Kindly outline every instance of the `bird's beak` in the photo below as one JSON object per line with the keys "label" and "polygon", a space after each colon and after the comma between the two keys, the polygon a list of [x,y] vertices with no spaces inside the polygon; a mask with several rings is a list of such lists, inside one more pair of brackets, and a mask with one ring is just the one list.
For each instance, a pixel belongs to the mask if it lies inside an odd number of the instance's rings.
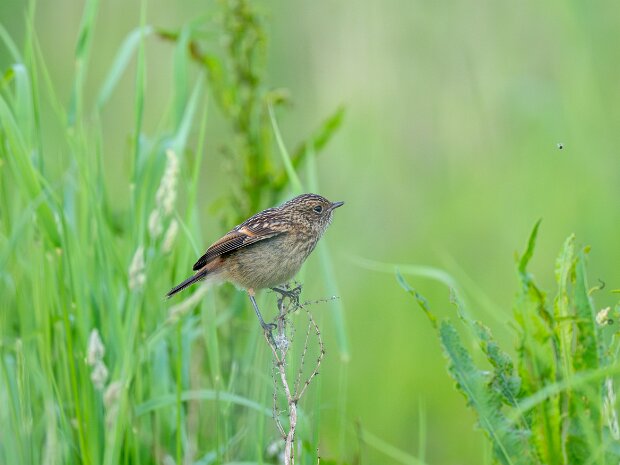
{"label": "bird's beak", "polygon": [[333,202],[330,207],[330,211],[331,210],[335,209],[345,204],[341,201],[338,202]]}

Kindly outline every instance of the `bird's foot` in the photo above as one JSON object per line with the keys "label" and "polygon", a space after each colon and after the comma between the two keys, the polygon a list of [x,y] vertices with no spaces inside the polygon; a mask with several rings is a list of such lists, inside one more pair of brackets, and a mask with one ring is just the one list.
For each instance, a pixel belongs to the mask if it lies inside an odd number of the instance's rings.
{"label": "bird's foot", "polygon": [[261,325],[265,335],[272,344],[276,347],[278,347],[277,346],[273,333],[277,328],[277,325],[274,323],[266,323],[263,321],[261,321]]}
{"label": "bird's foot", "polygon": [[274,287],[270,289],[279,294],[282,298],[286,297],[287,298],[296,305],[300,304],[299,303],[299,298],[301,293],[302,287],[300,284],[295,287],[291,288],[286,287],[284,288],[278,287]]}

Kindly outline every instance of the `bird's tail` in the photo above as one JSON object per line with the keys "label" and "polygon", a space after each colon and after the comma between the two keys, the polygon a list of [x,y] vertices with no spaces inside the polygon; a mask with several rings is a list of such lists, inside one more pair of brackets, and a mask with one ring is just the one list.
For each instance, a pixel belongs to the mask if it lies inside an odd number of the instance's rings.
{"label": "bird's tail", "polygon": [[175,294],[183,290],[198,281],[204,279],[207,275],[207,270],[203,269],[174,287],[166,294],[166,298],[170,298]]}

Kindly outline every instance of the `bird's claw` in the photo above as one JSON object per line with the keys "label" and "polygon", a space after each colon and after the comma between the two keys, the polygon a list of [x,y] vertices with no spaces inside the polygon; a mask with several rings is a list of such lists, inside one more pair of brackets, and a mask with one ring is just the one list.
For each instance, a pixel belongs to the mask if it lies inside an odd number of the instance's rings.
{"label": "bird's claw", "polygon": [[299,285],[291,289],[275,287],[270,289],[279,294],[283,298],[285,297],[297,304],[299,303],[299,298],[301,291],[302,287],[303,286]]}
{"label": "bird's claw", "polygon": [[278,327],[277,326],[275,323],[264,323],[262,326],[264,331],[268,331],[271,332]]}
{"label": "bird's claw", "polygon": [[262,322],[261,325],[263,329],[265,335],[274,346],[277,346],[276,343],[273,333],[274,330],[277,329],[277,325],[274,323],[266,323]]}

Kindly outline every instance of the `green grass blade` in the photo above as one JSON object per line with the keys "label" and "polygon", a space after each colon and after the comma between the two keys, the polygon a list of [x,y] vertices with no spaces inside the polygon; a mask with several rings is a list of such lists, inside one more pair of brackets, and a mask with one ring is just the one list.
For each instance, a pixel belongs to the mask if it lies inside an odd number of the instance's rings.
{"label": "green grass blade", "polygon": [[181,29],[180,35],[178,36],[173,58],[174,66],[174,88],[175,92],[174,96],[173,115],[173,119],[175,127],[180,125],[185,112],[185,106],[188,99],[188,79],[189,57],[188,48],[191,36],[191,26],[187,25]]}
{"label": "green grass blade", "polygon": [[125,72],[143,37],[151,35],[154,31],[153,27],[148,25],[133,30],[126,38],[123,42],[117,54],[111,67],[106,76],[98,94],[96,106],[99,112],[106,105],[115,89],[122,76]]}
{"label": "green grass blade", "polygon": [[393,274],[398,270],[398,274],[427,278],[446,285],[450,289],[452,289],[460,296],[464,295],[461,287],[455,278],[447,272],[439,268],[429,266],[382,262],[356,256],[352,256],[348,258],[354,263],[362,268],[369,270],[385,273]]}
{"label": "green grass blade", "polygon": [[[223,391],[205,389],[199,390],[185,391],[180,394],[181,401],[186,402],[194,400],[214,401],[218,400],[245,407],[258,412],[268,417],[272,417],[272,409],[252,400],[239,395]],[[170,394],[154,398],[136,406],[135,409],[136,415],[139,416],[174,405],[177,401],[177,394]]]}
{"label": "green grass blade", "polygon": [[[338,382],[339,426],[339,452],[338,457],[340,461],[345,452],[347,411],[348,364],[350,360],[350,355],[343,301],[339,297],[330,303],[332,307],[331,317],[335,328],[341,365]],[[331,256],[329,252],[327,242],[324,241],[318,244],[318,250],[324,283],[328,293],[333,296],[340,296],[340,291],[333,267]],[[316,162],[316,154],[313,146],[309,146],[306,161],[308,184],[312,192],[319,192]]]}
{"label": "green grass blade", "polygon": [[595,370],[585,371],[577,374],[570,379],[549,383],[543,388],[521,400],[518,408],[510,415],[514,422],[516,417],[524,414],[563,392],[573,389],[577,389],[582,387],[595,381],[601,381],[608,377],[616,376],[620,374],[620,364],[602,367]]}
{"label": "green grass blade", "polygon": [[15,63],[19,63],[23,62],[21,55],[18,48],[10,35],[4,26],[0,23],[0,39],[4,44],[10,54],[12,59]]}
{"label": "green grass blade", "polygon": [[[333,300],[330,304],[333,309],[331,313],[334,324],[336,330],[339,354],[342,361],[347,362],[350,360],[350,353],[346,326],[344,306],[340,298]],[[331,255],[329,251],[327,242],[324,240],[317,245],[324,282],[328,295],[335,296],[341,296],[337,278],[334,271]],[[318,179],[316,165],[316,155],[313,148],[309,146],[307,161],[308,184],[312,192],[319,192]]]}
{"label": "green grass blade", "polygon": [[290,183],[291,183],[294,193],[299,194],[304,192],[302,183],[293,166],[292,162],[281,135],[274,112],[273,106],[269,103],[268,109],[273,131],[275,136],[281,157],[283,163]]}
{"label": "green grass blade", "polygon": [[171,147],[180,157],[185,150],[189,133],[194,123],[195,114],[201,95],[204,82],[202,73],[197,80],[191,95],[187,102],[181,117],[176,134],[172,142]]}
{"label": "green grass blade", "polygon": [[396,271],[396,277],[398,282],[405,291],[410,294],[414,298],[425,313],[434,328],[437,329],[437,320],[435,316],[431,311],[427,300],[406,282],[398,269]]}
{"label": "green grass blade", "polygon": [[384,440],[364,429],[361,432],[362,441],[367,445],[380,452],[398,463],[405,465],[429,465],[422,458],[416,457],[390,444]]}
{"label": "green grass blade", "polygon": [[86,74],[88,69],[92,39],[99,6],[99,0],[88,0],[85,4],[79,31],[75,52],[75,73],[68,115],[70,125],[74,125],[82,113],[83,88],[86,80]]}
{"label": "green grass blade", "polygon": [[[326,118],[315,132],[306,140],[299,145],[290,158],[293,169],[298,169],[305,159],[307,168],[310,170],[316,165],[315,159],[317,155],[327,144],[341,127],[344,117],[345,109],[342,105],[331,115]],[[288,177],[288,172],[285,168],[284,172],[278,173],[273,182],[273,187],[275,191],[279,192],[287,185]],[[309,185],[312,191],[316,190],[317,183],[309,181]],[[311,175],[309,174],[309,180]]]}

